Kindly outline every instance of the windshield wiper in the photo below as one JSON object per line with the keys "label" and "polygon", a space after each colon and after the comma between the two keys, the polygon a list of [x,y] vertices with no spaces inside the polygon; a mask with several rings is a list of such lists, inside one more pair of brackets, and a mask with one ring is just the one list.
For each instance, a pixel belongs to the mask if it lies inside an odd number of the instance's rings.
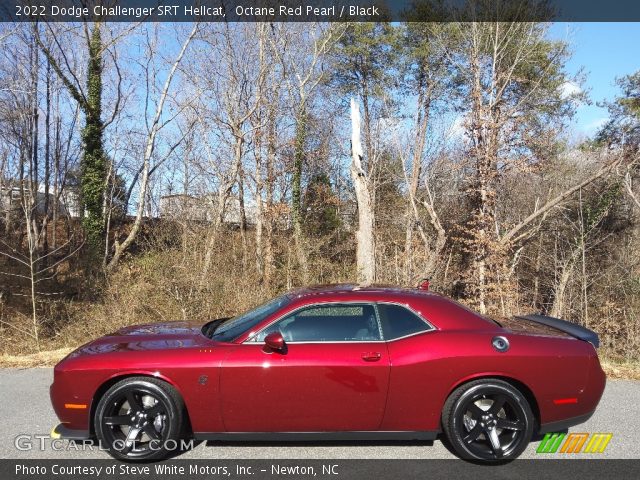
{"label": "windshield wiper", "polygon": [[203,334],[208,338],[212,339],[215,332],[219,327],[223,323],[232,317],[226,317],[224,318],[216,319],[209,322],[203,327]]}

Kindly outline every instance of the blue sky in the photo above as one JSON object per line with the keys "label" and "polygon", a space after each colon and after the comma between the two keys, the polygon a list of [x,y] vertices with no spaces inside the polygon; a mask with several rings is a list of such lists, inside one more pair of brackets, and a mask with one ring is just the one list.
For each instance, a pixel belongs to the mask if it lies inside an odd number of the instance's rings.
{"label": "blue sky", "polygon": [[607,110],[597,106],[596,102],[613,99],[620,92],[615,83],[616,77],[620,77],[640,70],[640,23],[556,23],[551,26],[549,34],[551,38],[568,40],[574,55],[568,64],[568,72],[575,73],[583,67],[586,78],[583,87],[588,93],[593,105],[579,105],[575,122],[575,133],[591,136],[607,118]]}

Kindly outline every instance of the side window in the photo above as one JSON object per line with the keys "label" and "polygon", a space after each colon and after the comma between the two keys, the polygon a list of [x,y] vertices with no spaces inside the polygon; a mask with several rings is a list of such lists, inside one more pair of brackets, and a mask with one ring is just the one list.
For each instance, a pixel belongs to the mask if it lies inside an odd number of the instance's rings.
{"label": "side window", "polygon": [[385,340],[391,340],[432,329],[426,322],[408,309],[399,305],[385,304],[379,304],[378,307],[380,313]]}
{"label": "side window", "polygon": [[280,330],[286,342],[321,342],[344,341],[371,341],[382,340],[374,306],[367,304],[326,304],[328,305],[314,306],[300,310],[286,317],[262,331],[252,341],[263,341],[267,334]]}

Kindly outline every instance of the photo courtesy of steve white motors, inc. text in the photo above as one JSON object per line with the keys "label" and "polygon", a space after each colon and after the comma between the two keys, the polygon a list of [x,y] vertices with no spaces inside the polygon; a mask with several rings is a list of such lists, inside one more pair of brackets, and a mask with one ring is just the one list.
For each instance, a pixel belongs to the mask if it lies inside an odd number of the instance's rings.
{"label": "photo courtesy of steve white motors, inc. text", "polygon": [[17,463],[15,467],[15,476],[22,476],[65,477],[78,475],[95,477],[110,476],[147,476],[151,475],[164,476],[247,476],[258,474],[263,474],[276,476],[289,475],[316,477],[321,476],[339,476],[340,465],[333,463],[306,465],[300,465],[269,463],[257,465],[251,465],[239,463],[221,465],[196,463],[174,464],[136,465],[132,464],[88,465],[65,465],[54,463],[50,465],[29,465]]}

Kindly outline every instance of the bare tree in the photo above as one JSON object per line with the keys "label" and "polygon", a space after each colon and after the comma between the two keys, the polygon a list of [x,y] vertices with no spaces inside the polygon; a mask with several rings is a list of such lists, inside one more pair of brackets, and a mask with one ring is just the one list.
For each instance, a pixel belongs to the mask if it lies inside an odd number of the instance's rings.
{"label": "bare tree", "polygon": [[[272,279],[273,263],[273,211],[274,168],[277,145],[276,131],[281,97],[280,79],[275,68],[271,68],[265,75],[265,87],[260,99],[260,105],[250,120],[254,134],[253,154],[255,162],[255,173],[253,177],[255,188],[256,216],[255,237],[256,246],[255,251],[256,270],[260,279],[269,285]],[[267,24],[258,24],[258,34],[262,43],[268,45],[267,38],[269,30]],[[275,61],[275,56],[269,48],[265,48],[262,61],[270,62]]]}
{"label": "bare tree", "polygon": [[628,163],[624,171],[621,175],[623,178],[623,184],[626,192],[639,210],[640,208],[640,198],[638,194],[634,189],[632,172],[639,162],[640,164],[640,158]]}
{"label": "bare tree", "polygon": [[83,157],[82,156],[80,181],[82,193],[81,200],[86,214],[82,218],[93,256],[99,253],[104,240],[105,218],[105,194],[107,187],[108,160],[104,150],[104,136],[106,129],[114,120],[119,113],[120,109],[122,79],[115,55],[111,54],[118,77],[116,83],[116,96],[111,114],[107,119],[103,119],[103,83],[104,59],[109,49],[121,38],[117,34],[105,43],[103,39],[104,25],[98,17],[91,27],[86,23],[80,29],[86,43],[88,57],[86,73],[86,87],[82,85],[80,78],[80,68],[72,65],[73,57],[64,45],[63,29],[54,29],[51,24],[45,23],[46,40],[41,39],[40,27],[38,23],[34,24],[33,31],[36,42],[46,57],[51,67],[68,91],[69,95],[77,102],[84,115],[85,125],[82,131]]}
{"label": "bare tree", "polygon": [[[243,162],[245,158],[247,138],[252,134],[256,127],[250,127],[250,121],[261,105],[267,69],[266,58],[266,41],[264,33],[255,39],[253,26],[244,25],[241,29],[225,24],[222,28],[220,43],[216,44],[213,39],[207,40],[211,46],[216,45],[222,60],[216,78],[211,77],[209,69],[201,74],[201,78],[205,85],[205,91],[211,92],[216,103],[210,114],[229,141],[232,158],[230,169],[224,171],[220,177],[216,199],[214,224],[208,235],[200,283],[204,285],[211,265],[213,249],[218,237],[219,228],[225,218],[225,208],[235,185],[242,181]],[[239,188],[238,199],[241,217],[243,214],[244,192]],[[217,160],[210,147],[206,146],[208,159],[212,167]],[[246,257],[246,239],[243,231],[243,257]],[[236,48],[239,42],[244,45],[243,51]],[[209,37],[216,37],[215,30]]]}
{"label": "bare tree", "polygon": [[54,279],[60,267],[77,253],[82,247],[82,243],[73,249],[73,237],[69,239],[55,249],[42,253],[40,246],[42,242],[42,238],[47,232],[42,229],[37,229],[35,219],[35,213],[38,208],[37,199],[29,195],[24,197],[22,205],[23,225],[26,231],[26,253],[18,250],[4,241],[0,241],[5,249],[0,249],[0,255],[12,260],[17,266],[22,268],[27,273],[18,273],[6,271],[0,271],[5,276],[13,277],[28,282],[29,288],[29,295],[31,324],[28,330],[9,323],[1,322],[17,329],[32,338],[39,352],[41,348],[41,338],[40,333],[42,321],[38,313],[39,309],[38,304],[42,296],[51,295],[51,293],[45,292],[39,288],[43,282]]}
{"label": "bare tree", "polygon": [[291,189],[292,196],[291,207],[296,256],[301,269],[303,283],[308,283],[309,275],[307,255],[304,240],[301,209],[302,195],[302,177],[306,154],[306,146],[309,108],[312,95],[318,86],[325,78],[323,63],[325,57],[333,46],[343,35],[348,25],[334,24],[327,26],[317,23],[304,23],[295,29],[282,25],[273,29],[272,42],[272,49],[282,67],[284,81],[289,95],[295,130],[294,137],[292,182]]}
{"label": "bare tree", "polygon": [[[129,247],[138,235],[147,203],[147,199],[149,184],[149,178],[151,171],[151,160],[154,154],[156,143],[156,138],[159,132],[170,122],[175,118],[175,114],[166,120],[162,120],[165,105],[173,79],[189,45],[198,31],[199,23],[195,23],[190,32],[182,44],[181,48],[171,66],[169,70],[157,102],[155,112],[150,126],[148,130],[146,144],[143,159],[142,173],[139,190],[139,197],[135,220],[125,240],[121,243],[116,240],[114,242],[114,253],[107,266],[107,270],[112,270],[118,263],[122,255]],[[175,149],[175,146],[169,150],[169,153]]]}
{"label": "bare tree", "polygon": [[[437,213],[434,196],[428,180],[424,180],[424,195],[418,195],[423,177],[428,134],[434,135],[435,129],[432,123],[440,105],[450,104],[451,100],[448,96],[452,90],[447,53],[453,45],[448,25],[424,23],[407,23],[406,28],[406,39],[410,46],[408,55],[410,60],[408,88],[416,94],[416,110],[412,127],[412,141],[409,148],[410,158],[403,162],[405,181],[407,185],[407,203],[404,253],[405,259],[405,281],[413,283],[418,280],[413,278],[412,247],[414,229],[418,229],[429,260],[419,269],[421,276],[432,277],[445,245],[447,235]],[[430,224],[436,234],[435,241],[430,242],[421,221],[419,205],[424,206]],[[407,163],[412,168],[408,173]],[[451,109],[445,106],[444,111]]]}
{"label": "bare tree", "polygon": [[362,166],[363,153],[360,129],[360,114],[355,99],[351,98],[351,121],[352,125],[351,146],[352,161],[350,170],[358,205],[358,229],[356,233],[356,265],[358,282],[365,284],[372,284],[376,278],[375,264],[374,216],[370,190],[370,183],[367,175]]}
{"label": "bare tree", "polygon": [[586,258],[588,251],[596,245],[607,240],[607,235],[599,231],[603,220],[608,215],[616,196],[601,195],[592,205],[585,205],[582,189],[580,190],[577,205],[577,217],[573,219],[565,217],[563,224],[569,226],[574,235],[570,240],[568,251],[565,256],[558,262],[560,267],[554,287],[554,296],[550,314],[555,317],[564,317],[567,300],[567,289],[579,262],[581,267],[580,273],[582,304],[582,320],[588,327],[588,315],[587,296],[588,281],[586,269]]}

